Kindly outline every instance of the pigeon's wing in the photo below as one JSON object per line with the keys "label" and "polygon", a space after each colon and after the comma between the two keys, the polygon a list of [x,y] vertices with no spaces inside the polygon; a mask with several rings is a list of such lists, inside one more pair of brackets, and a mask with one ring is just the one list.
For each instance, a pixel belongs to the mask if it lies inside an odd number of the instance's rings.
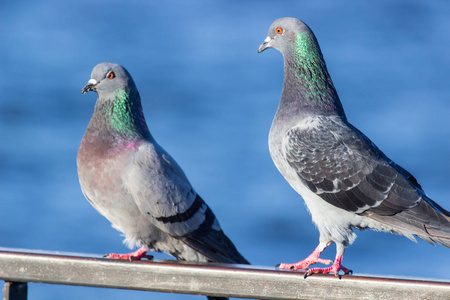
{"label": "pigeon's wing", "polygon": [[[394,214],[404,209],[415,206],[421,197],[416,190],[396,169],[392,167],[381,152],[360,133],[333,118],[327,117],[314,117],[304,124],[294,127],[286,133],[283,143],[286,158],[289,164],[296,172],[302,181],[314,192],[330,204],[354,213],[361,213],[370,209],[378,208],[380,214]],[[388,201],[381,208],[384,201]],[[392,205],[386,205],[389,201]]]}
{"label": "pigeon's wing", "polygon": [[426,197],[416,180],[412,175],[389,159],[364,135],[350,124],[343,122],[339,117],[323,117],[319,116],[311,118],[304,123],[293,128],[286,133],[283,142],[283,148],[287,162],[295,171],[303,183],[308,186],[310,190],[332,205],[351,212],[367,216],[398,229],[398,233],[417,232],[417,228],[424,231],[424,227],[439,229],[443,223],[448,222],[440,213],[446,213],[433,206],[434,202]]}
{"label": "pigeon's wing", "polygon": [[148,143],[142,143],[134,152],[130,157],[126,167],[123,173],[123,180],[128,190],[133,197],[136,204],[139,208],[157,227],[173,236],[182,236],[197,229],[205,220],[205,214],[207,207],[202,201],[196,201],[196,194],[182,170],[170,156],[160,147],[156,144]]}
{"label": "pigeon's wing", "polygon": [[213,261],[217,262],[240,263],[246,263],[245,259],[240,255],[232,243],[223,232],[213,212],[203,200],[193,189],[183,171],[171,156],[157,144],[146,143],[138,147],[132,156],[126,171],[124,180],[129,191],[132,195],[141,212],[147,216],[154,225],[171,236],[182,240],[188,245]]}

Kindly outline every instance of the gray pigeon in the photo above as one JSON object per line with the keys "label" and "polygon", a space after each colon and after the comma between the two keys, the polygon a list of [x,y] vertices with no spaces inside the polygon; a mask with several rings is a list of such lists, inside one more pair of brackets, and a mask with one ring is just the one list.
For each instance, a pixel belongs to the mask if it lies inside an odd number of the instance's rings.
{"label": "gray pigeon", "polygon": [[129,254],[108,254],[110,258],[131,259],[151,258],[147,251],[165,252],[179,260],[209,262],[248,264],[247,260],[242,256],[222,230],[213,212],[192,187],[183,171],[175,161],[153,138],[146,124],[141,105],[139,93],[133,80],[127,70],[118,64],[108,63],[101,63],[94,68],[90,79],[81,92],[95,91],[98,95],[95,110],[81,142],[77,158],[78,176],[83,193],[92,206],[111,222],[113,227],[124,234],[126,245],[130,247],[139,246],[139,250]]}
{"label": "gray pigeon", "polygon": [[270,27],[268,36],[259,48],[258,53],[270,48],[278,49],[284,56],[284,83],[280,102],[269,133],[269,147],[272,158],[277,168],[289,183],[303,198],[320,233],[319,246],[305,259],[293,264],[279,264],[278,268],[291,270],[304,269],[318,262],[328,264],[333,262],[318,257],[332,242],[336,243],[336,258],[331,267],[309,269],[305,274],[305,278],[314,273],[334,273],[337,277],[341,269],[346,275],[352,271],[343,267],[341,263],[346,247],[353,242],[356,236],[352,229],[364,229],[369,228],[403,235],[415,242],[414,235],[432,244],[437,243],[450,248],[450,213],[428,197],[411,174],[391,160],[361,132],[348,122],[341,103],[327,69],[318,43],[313,33],[307,25],[295,18],[282,18],[275,21]]}

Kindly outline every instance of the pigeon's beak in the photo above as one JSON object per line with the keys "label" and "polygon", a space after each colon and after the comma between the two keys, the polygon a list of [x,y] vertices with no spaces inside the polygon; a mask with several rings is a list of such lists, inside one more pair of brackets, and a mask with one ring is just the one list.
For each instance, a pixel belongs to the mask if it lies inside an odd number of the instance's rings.
{"label": "pigeon's beak", "polygon": [[260,53],[267,49],[272,47],[273,39],[271,37],[267,36],[263,43],[262,43],[258,49],[258,53]]}
{"label": "pigeon's beak", "polygon": [[84,94],[87,92],[94,90],[96,85],[97,85],[98,82],[94,79],[90,79],[86,85],[82,90],[81,93]]}

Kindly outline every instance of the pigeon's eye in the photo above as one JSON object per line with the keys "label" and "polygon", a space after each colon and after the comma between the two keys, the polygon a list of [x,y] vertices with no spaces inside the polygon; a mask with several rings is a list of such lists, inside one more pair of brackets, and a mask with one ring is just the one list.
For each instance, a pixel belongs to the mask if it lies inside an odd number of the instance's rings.
{"label": "pigeon's eye", "polygon": [[279,34],[283,33],[283,28],[279,27],[278,26],[275,30],[276,33]]}
{"label": "pigeon's eye", "polygon": [[113,79],[115,76],[114,72],[110,72],[107,74],[107,78],[109,79]]}

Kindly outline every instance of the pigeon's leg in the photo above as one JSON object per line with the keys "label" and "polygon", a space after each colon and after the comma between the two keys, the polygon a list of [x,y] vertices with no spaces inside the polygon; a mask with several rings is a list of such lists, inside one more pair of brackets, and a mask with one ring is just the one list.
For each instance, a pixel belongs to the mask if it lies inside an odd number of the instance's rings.
{"label": "pigeon's leg", "polygon": [[344,252],[346,247],[342,244],[338,243],[336,244],[337,252],[336,257],[334,262],[332,266],[331,267],[323,268],[314,268],[310,269],[305,273],[304,278],[316,273],[327,274],[332,273],[336,275],[334,276],[341,278],[341,275],[338,274],[341,269],[346,275],[352,273],[353,273],[353,271],[346,268],[341,264],[342,262]]}
{"label": "pigeon's leg", "polygon": [[295,271],[295,270],[302,269],[306,269],[311,265],[315,264],[316,263],[322,263],[328,265],[332,263],[332,261],[327,259],[323,259],[319,258],[320,254],[333,242],[328,239],[326,239],[321,236],[319,245],[316,248],[307,258],[303,260],[293,264],[282,263],[276,266],[277,267],[281,269],[287,269]]}
{"label": "pigeon's leg", "polygon": [[149,248],[145,245],[143,246],[134,252],[126,254],[118,254],[112,253],[105,255],[105,257],[118,259],[135,260],[141,260],[142,258],[153,259],[153,257],[154,256],[145,254],[149,251]]}

